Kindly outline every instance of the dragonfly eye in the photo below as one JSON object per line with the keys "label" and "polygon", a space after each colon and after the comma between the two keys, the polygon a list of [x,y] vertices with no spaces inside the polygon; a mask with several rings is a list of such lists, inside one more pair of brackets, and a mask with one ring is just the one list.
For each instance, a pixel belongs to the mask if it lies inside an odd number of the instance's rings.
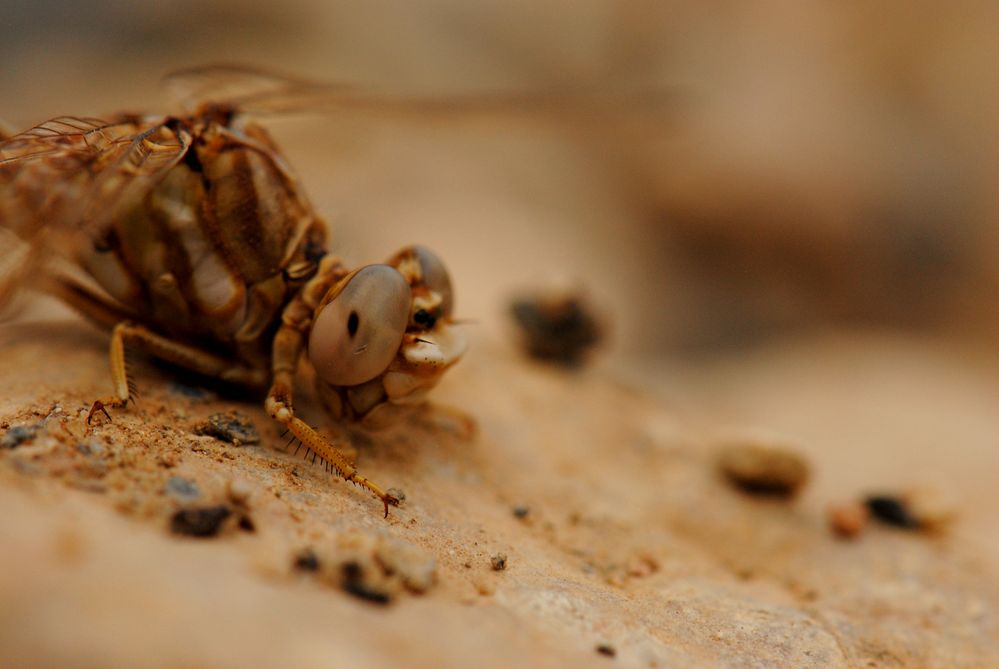
{"label": "dragonfly eye", "polygon": [[438,256],[424,246],[415,245],[410,248],[413,255],[420,265],[423,285],[438,294],[441,299],[440,316],[450,316],[453,308],[453,291],[450,276],[445,266]]}
{"label": "dragonfly eye", "polygon": [[395,269],[386,265],[370,265],[351,274],[331,290],[333,297],[318,310],[309,339],[309,357],[318,374],[328,383],[335,386],[354,386],[370,380],[386,370],[399,350],[409,320],[412,296],[410,288],[403,276]]}
{"label": "dragonfly eye", "polygon": [[427,323],[426,316],[420,316],[420,310],[425,311],[435,323],[438,318],[451,316],[453,308],[453,292],[451,280],[448,271],[439,257],[427,248],[419,245],[413,245],[404,248],[389,260],[389,264],[398,269],[414,289],[413,294],[417,298],[414,302],[413,324],[421,328],[433,328],[434,322]]}

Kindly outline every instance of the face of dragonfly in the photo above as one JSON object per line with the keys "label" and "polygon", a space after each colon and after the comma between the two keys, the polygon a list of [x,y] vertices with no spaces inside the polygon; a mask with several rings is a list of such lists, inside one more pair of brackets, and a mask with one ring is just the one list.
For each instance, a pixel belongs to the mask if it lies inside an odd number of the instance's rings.
{"label": "face of dragonfly", "polygon": [[349,274],[330,290],[317,311],[309,340],[309,357],[319,376],[332,387],[350,387],[366,383],[381,376],[388,397],[396,402],[417,401],[466,350],[465,339],[452,323],[453,291],[447,270],[437,256],[423,246],[411,246],[400,251],[385,264],[366,266]]}

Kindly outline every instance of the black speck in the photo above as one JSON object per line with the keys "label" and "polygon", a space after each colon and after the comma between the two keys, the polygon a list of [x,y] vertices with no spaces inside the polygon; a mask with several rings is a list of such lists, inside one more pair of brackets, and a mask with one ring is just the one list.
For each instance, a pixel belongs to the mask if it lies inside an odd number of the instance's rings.
{"label": "black speck", "polygon": [[176,512],[171,519],[170,530],[175,534],[203,538],[213,537],[217,535],[223,523],[230,516],[231,512],[226,506],[214,506],[184,509]]}
{"label": "black speck", "polygon": [[318,558],[312,549],[307,548],[299,552],[295,557],[293,564],[295,569],[306,572],[314,572],[318,571],[320,566]]}
{"label": "black speck", "polygon": [[195,426],[194,433],[198,435],[209,436],[237,445],[259,443],[260,436],[252,422],[235,412],[226,414],[214,414],[204,421]]}
{"label": "black speck", "polygon": [[530,511],[529,507],[522,505],[518,505],[512,508],[512,512],[515,517],[519,519],[523,519],[527,517]]}
{"label": "black speck", "polygon": [[358,331],[359,325],[359,317],[356,311],[351,311],[349,316],[347,325],[348,333],[350,337],[354,337]]}
{"label": "black speck", "polygon": [[884,523],[905,529],[919,529],[919,521],[912,513],[904,501],[893,495],[870,495],[865,500],[865,504],[873,516]]}
{"label": "black speck", "polygon": [[381,590],[374,588],[370,585],[364,582],[364,576],[362,567],[355,562],[346,562],[342,568],[342,587],[348,593],[363,600],[382,605],[388,604],[390,600],[389,594]]}
{"label": "black speck", "polygon": [[22,425],[11,427],[0,439],[0,448],[11,449],[15,448],[33,439],[41,427],[40,423],[28,426]]}
{"label": "black speck", "polygon": [[244,514],[240,516],[239,520],[237,525],[240,530],[250,533],[254,533],[256,528],[254,523],[249,516]]}
{"label": "black speck", "polygon": [[497,571],[501,571],[506,569],[507,565],[507,556],[502,553],[491,556],[491,565],[493,570]]}
{"label": "black speck", "polygon": [[609,644],[604,643],[598,644],[595,648],[596,652],[607,657],[611,657],[612,658],[616,656],[616,651],[615,647]]}

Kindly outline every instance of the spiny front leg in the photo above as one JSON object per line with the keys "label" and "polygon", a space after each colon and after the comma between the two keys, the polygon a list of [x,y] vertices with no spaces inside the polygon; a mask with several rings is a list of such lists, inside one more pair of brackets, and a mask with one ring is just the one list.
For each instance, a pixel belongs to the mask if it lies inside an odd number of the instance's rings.
{"label": "spiny front leg", "polygon": [[401,500],[394,492],[384,490],[374,482],[359,474],[357,470],[342,453],[302,420],[294,416],[290,406],[278,398],[272,388],[272,393],[267,397],[266,409],[274,419],[281,423],[331,470],[347,481],[355,484],[369,491],[384,504],[384,516],[387,517],[389,506],[398,506]]}
{"label": "spiny front leg", "polygon": [[399,506],[400,495],[385,490],[359,473],[350,461],[334,446],[303,421],[295,417],[293,407],[293,379],[304,344],[305,334],[308,330],[317,302],[340,276],[340,269],[333,259],[326,257],[320,264],[319,272],[287,306],[282,315],[282,325],[274,337],[272,355],[272,385],[265,403],[265,408],[272,417],[283,425],[330,468],[344,479],[369,491],[382,501],[386,518],[389,506]]}

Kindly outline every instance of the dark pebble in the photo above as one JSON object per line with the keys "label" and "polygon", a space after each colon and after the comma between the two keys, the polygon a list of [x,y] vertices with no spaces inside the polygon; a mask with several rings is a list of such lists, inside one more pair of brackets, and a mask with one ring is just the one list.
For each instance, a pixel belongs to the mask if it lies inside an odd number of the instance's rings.
{"label": "dark pebble", "polygon": [[0,439],[0,448],[13,449],[34,438],[40,428],[40,425],[34,425],[28,426],[20,425],[10,428]]}
{"label": "dark pebble", "polygon": [[580,298],[569,296],[551,296],[529,297],[516,300],[511,305],[512,316],[521,329],[526,350],[532,357],[569,367],[579,366],[585,360],[586,354],[601,340],[601,329],[596,319],[585,306]]}
{"label": "dark pebble", "polygon": [[209,436],[237,445],[255,444],[260,441],[259,433],[253,424],[247,419],[235,413],[223,414],[213,414],[206,420],[195,426],[194,431],[196,435]]}
{"label": "dark pebble", "polygon": [[918,529],[920,525],[919,521],[913,514],[906,503],[899,498],[891,495],[870,495],[865,500],[865,504],[873,517],[886,524],[905,529]]}
{"label": "dark pebble", "polygon": [[495,555],[491,557],[491,565],[493,570],[497,571],[501,571],[506,569],[507,565],[507,556],[502,553]]}
{"label": "dark pebble", "polygon": [[304,549],[298,553],[295,557],[293,565],[295,569],[307,572],[315,572],[319,570],[319,560],[315,553],[310,549]]}
{"label": "dark pebble", "polygon": [[240,530],[251,533],[255,532],[255,525],[251,518],[247,515],[241,515],[238,521],[237,526]]}
{"label": "dark pebble", "polygon": [[170,528],[173,533],[183,535],[202,538],[214,537],[219,531],[224,521],[231,515],[231,511],[226,506],[206,507],[181,509],[172,516]]}
{"label": "dark pebble", "polygon": [[523,519],[528,516],[530,511],[528,507],[523,505],[520,505],[513,507],[512,512],[515,517],[519,519]]}
{"label": "dark pebble", "polygon": [[600,644],[595,647],[596,652],[602,655],[612,658],[616,656],[616,650],[613,645],[607,644]]}
{"label": "dark pebble", "polygon": [[346,562],[342,568],[342,587],[348,593],[363,600],[382,605],[388,604],[390,600],[389,594],[381,590],[372,587],[364,581],[364,577],[363,570],[360,565],[354,562]]}

